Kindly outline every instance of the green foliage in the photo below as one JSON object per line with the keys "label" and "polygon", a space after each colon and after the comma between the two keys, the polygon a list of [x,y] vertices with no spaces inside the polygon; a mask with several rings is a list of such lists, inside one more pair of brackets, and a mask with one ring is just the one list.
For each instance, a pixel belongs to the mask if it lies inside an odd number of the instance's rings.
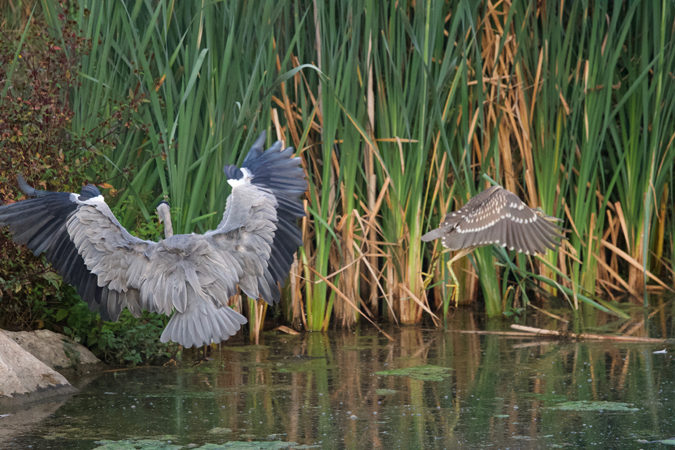
{"label": "green foliage", "polygon": [[[7,93],[0,102],[0,204],[21,200],[24,196],[16,187],[16,176],[21,173],[37,189],[78,192],[82,184],[106,177],[107,162],[101,155],[112,151],[117,136],[133,127],[128,114],[142,103],[142,96],[119,101],[111,99],[105,110],[93,115],[90,128],[73,130],[74,111],[69,97],[71,92],[81,87],[81,79],[75,75],[81,70],[81,61],[92,49],[91,40],[80,36],[75,22],[60,13],[55,24],[61,38],[55,39],[49,34],[50,27],[40,19],[29,22],[20,35],[25,38],[17,44],[16,31],[0,31],[0,91]],[[125,310],[117,323],[102,322],[97,314],[91,313],[72,287],[63,283],[61,277],[52,270],[44,256],[34,256],[24,247],[14,245],[8,232],[0,231],[0,328],[19,330],[46,328],[61,332],[86,345],[105,362],[117,365],[132,365],[159,362],[172,347],[158,341],[168,318],[148,313],[137,319]],[[133,212],[134,222],[130,228],[141,238],[156,240],[162,234],[158,221],[144,221],[135,197],[126,196],[113,208],[116,214]],[[102,182],[99,187],[107,189],[113,186]],[[109,189],[108,194],[117,195],[116,189]],[[130,168],[122,167],[122,174]]]}
{"label": "green foliage", "polygon": [[4,230],[0,232],[0,328],[12,330],[23,330],[35,328],[42,328],[52,320],[52,316],[60,303],[73,294],[74,290],[68,286],[62,284],[61,277],[51,270],[44,257],[35,257],[24,247],[19,247],[11,243],[11,238],[8,232]]}
{"label": "green foliage", "polygon": [[[522,317],[526,310],[526,308],[522,307],[508,307],[502,314],[507,317],[512,318],[517,318],[515,319]],[[518,322],[518,320],[515,321]]]}
{"label": "green foliage", "polygon": [[109,322],[101,320],[99,315],[90,311],[85,303],[81,300],[72,287],[66,284],[60,287],[65,295],[59,298],[51,297],[49,302],[37,301],[32,303],[33,313],[39,322],[47,328],[64,333],[75,341],[84,345],[103,361],[110,365],[121,366],[144,364],[157,364],[166,360],[175,349],[175,344],[164,344],[159,341],[162,332],[168,321],[168,317],[158,314],[145,312],[141,318],[134,318],[125,308],[117,322]]}
{"label": "green foliage", "polygon": [[[673,8],[648,2],[624,3],[572,1],[541,8],[522,0],[495,5],[457,0],[442,2],[383,2],[351,1],[263,1],[254,9],[249,2],[136,2],[132,8],[121,2],[81,1],[76,21],[93,46],[83,65],[83,85],[74,91],[77,128],[92,129],[93,111],[109,98],[123,94],[144,99],[134,111],[134,122],[146,124],[147,134],[128,132],[108,157],[118,166],[134,165],[122,196],[145,197],[149,205],[165,194],[179,210],[174,222],[177,232],[202,231],[216,225],[229,190],[220,171],[224,163],[238,162],[259,130],[275,128],[278,136],[298,148],[308,174],[307,225],[299,258],[307,282],[298,279],[295,319],[304,313],[307,329],[326,329],[333,317],[349,327],[357,316],[342,299],[364,297],[359,280],[369,274],[367,291],[378,291],[383,316],[407,323],[420,321],[425,311],[448,311],[442,286],[428,299],[420,275],[438,252],[439,243],[421,244],[420,235],[437,225],[444,214],[484,188],[487,173],[549,214],[567,218],[574,257],[549,252],[546,258],[557,270],[547,269],[540,262],[488,247],[474,252],[475,267],[488,314],[500,315],[505,291],[517,284],[517,301],[527,302],[528,284],[539,283],[536,274],[558,281],[573,300],[598,307],[591,298],[611,279],[599,267],[609,205],[631,201],[639,211],[653,209],[663,192],[675,146],[668,149],[672,94],[666,82],[673,57],[663,51],[671,43]],[[654,220],[654,214],[637,211],[629,228]],[[519,266],[502,277],[494,259]],[[640,203],[620,192],[642,197],[653,183],[657,192]],[[127,227],[137,215],[127,210],[121,222]],[[323,282],[330,274],[343,297]],[[641,140],[633,138],[651,127],[654,132]],[[432,276],[446,277],[444,263]],[[377,299],[367,305],[377,317]],[[614,192],[616,173],[622,188]]]}
{"label": "green foliage", "polygon": [[[130,210],[136,211],[135,220],[128,229],[133,234],[137,237],[145,240],[156,241],[163,239],[163,224],[160,223],[156,213],[150,221],[145,221],[136,204],[136,200],[132,197],[127,197],[111,208],[111,210],[116,217],[119,217]],[[171,212],[172,216],[178,209],[172,207]]]}
{"label": "green foliage", "polygon": [[102,360],[109,364],[124,366],[128,365],[135,366],[139,364],[158,364],[164,362],[178,346],[172,343],[165,344],[160,342],[161,333],[168,322],[168,316],[145,312],[141,318],[135,318],[125,309],[117,322],[105,322],[99,318],[91,319],[92,315],[86,316],[87,309],[85,304],[80,302],[68,311],[68,326],[64,328],[64,332],[76,340],[80,341]]}
{"label": "green foliage", "polygon": [[[22,195],[15,187],[17,174],[23,174],[28,181],[39,189],[73,190],[102,168],[90,152],[76,147],[69,137],[68,131],[73,114],[67,100],[68,89],[78,80],[73,75],[77,70],[80,58],[89,48],[88,41],[73,34],[73,23],[65,20],[59,22],[63,32],[69,36],[64,42],[72,50],[68,56],[48,34],[46,24],[38,20],[25,29],[24,39],[18,46],[13,31],[0,32],[0,89],[5,95],[0,101],[0,204],[22,199]],[[15,329],[24,329],[44,326],[41,315],[54,309],[52,305],[68,295],[68,291],[61,287],[60,277],[53,273],[43,257],[35,257],[24,247],[15,246],[7,232],[3,230],[0,235],[0,326]]]}
{"label": "green foliage", "polygon": [[59,25],[66,39],[59,43],[49,36],[47,23],[37,20],[28,26],[23,44],[18,46],[12,32],[0,34],[0,89],[5,95],[0,101],[0,150],[0,201],[5,203],[20,199],[22,195],[15,187],[16,174],[23,174],[25,179],[40,189],[53,190],[73,190],[102,173],[105,168],[91,150],[101,151],[111,147],[111,142],[104,139],[100,129],[86,137],[100,143],[102,147],[95,149],[82,145],[83,141],[75,139],[70,128],[74,113],[71,108],[68,96],[70,90],[80,83],[75,75],[79,68],[81,58],[88,53],[91,45],[89,40],[76,36],[74,22],[62,18]]}

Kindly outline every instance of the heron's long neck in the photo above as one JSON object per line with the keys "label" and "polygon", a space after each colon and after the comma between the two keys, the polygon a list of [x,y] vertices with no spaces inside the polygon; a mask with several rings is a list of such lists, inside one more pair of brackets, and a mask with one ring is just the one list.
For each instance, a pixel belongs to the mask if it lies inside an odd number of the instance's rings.
{"label": "heron's long neck", "polygon": [[173,236],[173,231],[171,218],[170,216],[165,219],[164,220],[164,229],[165,239],[167,239],[172,236]]}
{"label": "heron's long neck", "polygon": [[173,236],[173,231],[171,218],[169,206],[164,203],[159,205],[157,209],[158,215],[160,216],[161,220],[164,224],[164,230],[165,240]]}

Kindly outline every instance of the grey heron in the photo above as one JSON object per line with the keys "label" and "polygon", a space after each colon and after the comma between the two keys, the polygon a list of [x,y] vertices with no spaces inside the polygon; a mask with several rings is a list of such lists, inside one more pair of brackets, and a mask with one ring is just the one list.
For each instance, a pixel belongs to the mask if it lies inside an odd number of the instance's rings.
{"label": "grey heron", "polygon": [[279,283],[283,285],[302,239],[297,220],[305,215],[301,197],[307,185],[299,157],[293,157],[293,148],[282,149],[281,141],[264,151],[266,132],[262,132],[251,148],[240,169],[233,165],[224,166],[224,171],[232,188],[222,219],[217,228],[202,234],[173,234],[167,205],[160,205],[159,210],[167,232],[164,239],[156,242],[139,239],[122,227],[95,186],[86,184],[79,193],[40,191],[32,188],[20,177],[19,186],[31,198],[0,207],[0,226],[8,226],[16,244],[26,244],[35,255],[43,253],[66,282],[72,284],[91,310],[99,312],[102,319],[116,321],[125,307],[138,318],[146,310],[172,316],[161,337],[162,342],[174,341],[186,348],[220,342],[235,334],[248,320],[228,305],[228,299],[237,293],[237,286],[252,299],[263,299],[270,305],[280,300]]}
{"label": "grey heron", "polygon": [[446,215],[439,227],[422,236],[422,241],[431,241],[440,238],[443,247],[452,250],[460,250],[448,261],[447,265],[453,284],[449,285],[453,290],[452,297],[457,305],[458,299],[458,281],[451,266],[453,262],[468,254],[478,247],[489,245],[500,245],[519,252],[533,255],[537,253],[544,254],[547,249],[554,250],[564,238],[561,232],[562,228],[554,223],[561,220],[547,215],[540,210],[531,208],[524,204],[517,195],[497,185],[484,190],[472,198],[459,210]]}

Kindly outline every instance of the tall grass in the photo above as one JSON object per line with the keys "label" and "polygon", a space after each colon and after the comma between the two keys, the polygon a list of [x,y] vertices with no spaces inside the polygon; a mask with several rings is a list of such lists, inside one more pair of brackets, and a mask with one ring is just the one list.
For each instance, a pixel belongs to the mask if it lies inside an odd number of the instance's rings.
{"label": "tall grass", "polygon": [[[217,225],[229,191],[221,170],[224,164],[239,163],[261,129],[295,147],[308,176],[304,241],[285,301],[288,318],[310,330],[325,330],[331,323],[348,327],[361,320],[419,323],[427,317],[439,324],[450,308],[445,286],[447,253],[441,253],[440,244],[422,245],[420,235],[437,226],[441,218],[487,186],[485,174],[521,196],[528,204],[563,219],[570,232],[561,250],[537,260],[485,246],[458,263],[462,304],[482,299],[491,317],[534,300],[532,288],[544,299],[556,294],[568,299],[572,310],[582,303],[619,312],[615,304],[601,301],[665,288],[668,272],[650,273],[672,255],[673,119],[675,88],[673,81],[675,8],[671,2],[568,1],[479,3],[463,0],[401,2],[364,0],[220,2],[158,0],[105,2],[82,0],[75,15],[83,34],[92,39],[92,50],[78,75],[83,85],[72,91],[74,133],[87,133],[125,97],[144,99],[125,130],[112,130],[118,145],[109,155],[109,180],[119,192],[113,201],[129,203],[121,223],[131,227],[165,197],[172,203],[176,232],[204,231]],[[58,5],[42,0],[42,12],[58,31]],[[241,304],[254,319],[256,304]],[[425,272],[433,279],[424,287]]]}

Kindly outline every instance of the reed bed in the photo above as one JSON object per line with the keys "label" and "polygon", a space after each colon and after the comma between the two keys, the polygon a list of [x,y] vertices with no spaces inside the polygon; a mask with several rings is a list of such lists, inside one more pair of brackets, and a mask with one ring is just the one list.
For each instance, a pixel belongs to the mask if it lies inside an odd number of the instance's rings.
{"label": "reed bed", "polygon": [[[445,263],[449,258],[438,243],[422,244],[420,236],[437,225],[444,214],[457,208],[489,184],[484,174],[520,196],[531,206],[563,219],[569,234],[561,249],[536,259],[488,246],[457,262],[461,304],[481,301],[490,316],[510,313],[532,301],[546,309],[554,296],[567,300],[573,312],[584,306],[623,315],[619,299],[648,304],[648,292],[673,290],[673,190],[675,79],[675,7],[672,2],[576,1],[419,1],[328,0],[207,2],[200,0],[115,1],[82,0],[71,10],[83,35],[93,43],[78,75],[83,83],[69,94],[74,110],[73,131],[85,135],[122,99],[143,98],[126,129],[115,130],[116,149],[100,156],[110,161],[107,180],[117,193],[112,202],[129,202],[122,223],[131,228],[139,220],[152,220],[150,213],[162,198],[171,201],[176,232],[204,231],[217,225],[229,191],[221,170],[223,164],[240,163],[259,131],[267,128],[270,145],[276,138],[295,148],[307,172],[306,219],[302,221],[304,241],[283,296],[283,315],[297,327],[318,331],[330,326],[349,327],[362,320],[411,324],[429,320],[440,326],[450,310]],[[266,310],[255,303],[237,301],[259,330]],[[59,5],[43,0],[41,10],[57,34]]]}

